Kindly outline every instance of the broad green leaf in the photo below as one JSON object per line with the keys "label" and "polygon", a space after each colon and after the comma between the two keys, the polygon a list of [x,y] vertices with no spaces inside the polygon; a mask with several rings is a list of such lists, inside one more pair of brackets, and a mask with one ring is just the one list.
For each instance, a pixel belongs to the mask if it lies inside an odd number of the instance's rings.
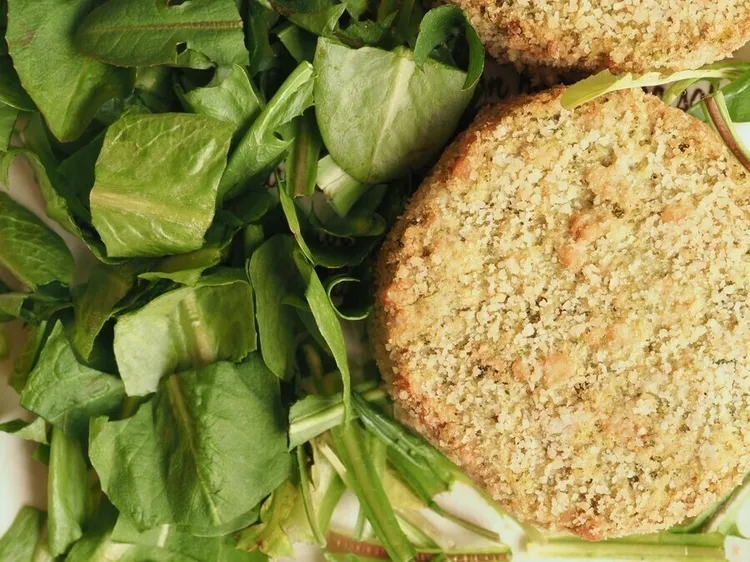
{"label": "broad green leaf", "polygon": [[44,513],[30,506],[25,506],[17,514],[12,524],[0,539],[0,559],[4,562],[33,562],[34,551],[41,537],[45,518]]}
{"label": "broad green leaf", "polygon": [[160,260],[146,272],[140,274],[138,278],[154,281],[166,279],[185,285],[194,286],[198,283],[204,271],[219,264],[227,252],[227,247],[231,241],[231,237],[222,245],[209,245],[189,253],[166,257]]}
{"label": "broad green leaf", "polygon": [[260,112],[264,104],[259,93],[251,82],[244,68],[237,65],[226,67],[218,67],[211,81],[204,87],[196,88],[186,92],[182,92],[178,89],[183,105],[187,111],[204,115],[232,124],[237,132],[244,132]]}
{"label": "broad green leaf", "polygon": [[369,47],[351,49],[333,41],[320,38],[315,59],[316,78],[315,83],[316,116],[323,140],[333,159],[350,175],[364,184],[385,182],[426,164],[437,154],[453,133],[473,94],[473,89],[463,90],[466,73],[429,59],[424,63],[423,70],[419,70],[409,50],[401,49],[389,52]]}
{"label": "broad green leaf", "polygon": [[140,309],[120,317],[115,326],[114,348],[118,367],[129,396],[140,396],[156,391],[160,378],[191,367],[196,368],[220,360],[240,361],[257,347],[254,318],[253,291],[251,285],[240,275],[225,276],[216,274],[204,278],[194,287],[179,288],[156,298]]}
{"label": "broad green leaf", "polygon": [[281,127],[303,113],[313,102],[313,68],[308,62],[303,62],[292,72],[238,143],[230,155],[226,169],[221,180],[220,193],[235,196],[248,186],[259,185],[263,183],[276,165],[282,160],[292,141],[282,140],[275,135]]}
{"label": "broad green leaf", "polygon": [[318,174],[318,164],[322,143],[315,119],[313,109],[308,109],[303,115],[296,118],[292,121],[293,141],[286,162],[285,172],[286,176],[286,187],[292,197],[310,196],[314,193]]}
{"label": "broad green leaf", "polygon": [[171,2],[167,0],[112,0],[101,5],[87,16],[76,35],[77,46],[86,54],[98,60],[118,66],[152,66],[164,64],[179,64],[181,56],[193,55],[224,65],[237,64],[248,65],[248,53],[244,45],[243,24],[233,0],[224,0]]}
{"label": "broad green leaf", "polygon": [[127,263],[122,265],[113,265],[99,264],[95,266],[84,289],[74,297],[74,320],[71,333],[70,342],[76,353],[86,361],[90,360],[96,338],[106,323],[111,317],[117,304],[125,297],[134,285],[138,271],[144,266],[137,263]]}
{"label": "broad green leaf", "polygon": [[7,105],[0,103],[0,153],[7,151],[10,145],[11,138],[20,112],[16,109]]}
{"label": "broad green leaf", "polygon": [[244,530],[239,536],[237,547],[244,550],[260,550],[273,559],[277,559],[281,557],[294,557],[294,551],[293,546],[282,526],[291,512],[295,502],[296,490],[288,479],[278,487],[264,503],[260,511],[260,522]]}
{"label": "broad green leaf", "polygon": [[451,5],[435,7],[425,15],[420,24],[419,33],[414,50],[414,60],[420,69],[433,50],[453,37],[460,34],[465,36],[469,49],[469,62],[464,89],[473,89],[483,74],[485,54],[483,45],[476,31],[461,8]]}
{"label": "broad green leaf", "polygon": [[92,222],[105,244],[109,257],[160,256],[187,252],[200,248],[215,212],[219,180],[225,165],[232,133],[232,126],[209,117],[189,114],[160,114],[156,115],[136,115],[123,117],[109,128],[96,165],[96,182],[90,194]]}
{"label": "broad green leaf", "polygon": [[72,282],[74,264],[73,259],[63,240],[43,223],[36,215],[22,206],[5,193],[0,192],[0,266],[6,268],[25,285],[33,290],[55,283],[67,286]]}
{"label": "broad green leaf", "polygon": [[151,528],[165,524],[174,524],[206,530],[239,520],[239,526],[224,532],[229,532],[248,525],[241,517],[256,507],[258,503],[289,476],[290,466],[278,381],[265,366],[259,354],[253,354],[242,364],[218,362],[198,370],[174,375],[164,381],[156,395],[140,407],[134,416],[120,421],[100,422],[90,441],[90,456],[105,492],[119,510],[141,528]]}
{"label": "broad green leaf", "polygon": [[8,433],[25,440],[32,441],[42,444],[48,444],[46,421],[42,418],[37,418],[32,422],[28,422],[18,419],[0,424],[0,432]]}
{"label": "broad green leaf", "polygon": [[[31,111],[35,109],[34,103],[23,88],[18,77],[11,58],[6,54],[0,54],[0,104],[22,111]],[[1,44],[3,39],[0,39]]]}
{"label": "broad green leaf", "polygon": [[113,68],[97,60],[89,59],[79,52],[73,42],[73,34],[81,19],[94,5],[94,0],[37,0],[30,3],[24,0],[8,0],[9,23],[6,37],[15,68],[20,78],[21,83],[43,115],[53,134],[60,140],[65,142],[74,140],[82,134],[102,104],[108,100],[128,95],[133,86],[133,77],[130,71]]}
{"label": "broad green leaf", "polygon": [[301,295],[303,291],[301,281],[291,256],[296,243],[292,237],[283,235],[277,235],[270,239],[254,252],[249,264],[249,272],[256,295],[257,319],[261,353],[266,364],[278,378],[285,379],[292,375],[294,368],[294,358],[297,347],[297,336],[300,330],[300,322],[294,309],[284,304],[284,299],[291,295]]}
{"label": "broad green leaf", "polygon": [[9,385],[20,394],[26,384],[29,375],[36,364],[46,341],[52,329],[51,322],[43,321],[36,325],[31,325],[28,329],[26,335],[26,339],[16,359],[8,381]]}
{"label": "broad green leaf", "polygon": [[54,557],[64,554],[83,534],[83,529],[89,520],[92,501],[85,459],[80,444],[56,427],[52,431],[48,487],[48,536],[50,551]]}
{"label": "broad green leaf", "polygon": [[42,417],[54,426],[59,427],[69,435],[79,438],[85,438],[90,418],[110,413],[118,408],[124,397],[123,383],[119,378],[95,370],[78,362],[66,337],[62,324],[58,322],[52,331],[21,394],[21,403],[23,407]]}

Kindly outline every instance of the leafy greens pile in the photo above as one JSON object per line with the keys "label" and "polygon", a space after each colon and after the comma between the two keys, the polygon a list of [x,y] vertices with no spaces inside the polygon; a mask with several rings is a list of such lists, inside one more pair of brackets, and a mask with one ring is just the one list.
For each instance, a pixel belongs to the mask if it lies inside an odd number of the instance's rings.
{"label": "leafy greens pile", "polygon": [[[88,247],[96,261],[86,281],[61,237],[36,215],[0,191],[0,266],[13,277],[0,285],[0,323],[20,319],[27,327],[27,341],[16,355],[10,382],[35,420],[2,423],[0,430],[37,443],[33,458],[49,466],[47,513],[26,506],[0,542],[0,561],[115,561],[235,562],[294,556],[293,543],[318,544],[329,560],[509,560],[516,537],[526,537],[529,553],[543,557],[624,557],[648,551],[654,560],[722,560],[723,535],[736,533],[737,510],[749,492],[745,488],[678,532],[589,545],[566,537],[546,538],[497,509],[438,451],[394,422],[372,361],[351,349],[370,310],[371,255],[419,178],[453,134],[471,104],[484,64],[484,48],[461,10],[447,5],[426,12],[416,2],[338,0],[0,0],[0,184],[8,185],[9,166],[18,158],[26,159],[38,183],[47,217]],[[486,540],[482,551],[462,552],[437,528],[435,517]],[[332,515],[348,488],[360,502],[354,529],[332,531]],[[457,488],[490,510],[473,518],[453,513],[444,494]],[[580,102],[624,84],[601,81],[584,88]],[[679,79],[736,77],[737,66]],[[720,109],[739,111],[728,88]]]}

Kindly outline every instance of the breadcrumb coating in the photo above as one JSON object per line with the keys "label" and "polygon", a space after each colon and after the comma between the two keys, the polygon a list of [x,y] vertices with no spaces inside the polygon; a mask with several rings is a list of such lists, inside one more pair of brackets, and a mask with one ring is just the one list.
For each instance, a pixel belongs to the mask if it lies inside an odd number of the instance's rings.
{"label": "breadcrumb coating", "polygon": [[617,92],[570,112],[560,106],[561,87],[483,110],[472,126],[448,149],[389,234],[376,268],[376,301],[371,328],[375,353],[402,420],[426,436],[512,513],[553,531],[568,531],[590,540],[661,530],[696,515],[731,491],[750,468],[750,177],[711,130],[701,122],[639,91]]}
{"label": "breadcrumb coating", "polygon": [[525,65],[594,71],[608,69],[618,72],[670,71],[691,69],[726,57],[750,40],[750,0],[446,0],[458,5],[466,11],[490,53],[496,58]]}

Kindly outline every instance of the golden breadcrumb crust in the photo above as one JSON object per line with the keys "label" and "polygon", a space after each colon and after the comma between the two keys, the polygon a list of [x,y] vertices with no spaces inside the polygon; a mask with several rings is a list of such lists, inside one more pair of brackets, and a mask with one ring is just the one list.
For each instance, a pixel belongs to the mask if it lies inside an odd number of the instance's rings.
{"label": "golden breadcrumb crust", "polygon": [[661,530],[698,514],[732,490],[750,468],[750,177],[711,130],[701,122],[639,91],[618,92],[569,112],[560,108],[561,87],[485,109],[443,156],[387,237],[376,270],[376,300],[371,327],[375,354],[402,419],[431,440],[512,513],[554,531],[568,531],[590,540]]}
{"label": "golden breadcrumb crust", "polygon": [[491,55],[501,60],[525,65],[594,71],[608,68],[618,72],[672,71],[695,68],[726,57],[750,40],[750,0],[446,0],[458,5],[466,11]]}

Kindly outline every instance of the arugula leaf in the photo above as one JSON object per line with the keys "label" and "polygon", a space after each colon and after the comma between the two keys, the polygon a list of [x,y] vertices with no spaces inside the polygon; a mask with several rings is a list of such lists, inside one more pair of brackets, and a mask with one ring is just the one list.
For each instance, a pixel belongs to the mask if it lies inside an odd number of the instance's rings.
{"label": "arugula leaf", "polygon": [[257,347],[254,318],[253,291],[241,272],[218,273],[204,278],[196,286],[179,288],[154,299],[142,308],[119,318],[115,326],[114,349],[118,367],[129,396],[141,396],[155,391],[161,378],[172,373],[192,367],[196,368],[220,360],[240,361]]}
{"label": "arugula leaf", "polygon": [[240,64],[249,64],[248,54],[244,46],[243,25],[235,3],[231,0],[171,2],[167,0],[112,0],[101,5],[88,15],[78,30],[76,40],[78,47],[86,54],[98,60],[119,66],[153,66],[163,64],[179,64],[181,56],[190,60],[190,54],[223,65]]}
{"label": "arugula leaf", "polygon": [[278,487],[264,503],[260,512],[260,522],[242,531],[238,538],[237,548],[249,551],[257,549],[274,559],[281,557],[294,557],[294,549],[282,525],[291,512],[295,502],[296,490],[288,479]]}
{"label": "arugula leaf", "polygon": [[96,182],[90,194],[92,222],[105,244],[109,257],[160,256],[187,252],[200,248],[214,215],[220,177],[225,164],[232,133],[232,125],[205,116],[189,114],[157,114],[124,116],[108,129],[96,166]]}
{"label": "arugula leaf", "polygon": [[[175,524],[205,530],[222,525],[225,534],[247,525],[246,513],[253,512],[259,502],[289,476],[290,456],[287,451],[285,422],[280,416],[282,410],[278,381],[265,366],[259,354],[251,354],[243,364],[218,362],[198,370],[171,376],[162,383],[156,395],[141,406],[133,417],[118,421],[96,420],[90,438],[90,458],[101,480],[103,490],[122,513],[143,529],[165,524]],[[122,458],[132,459],[129,463],[120,462]],[[234,528],[227,529],[226,524],[234,523]]]}
{"label": "arugula leaf", "polygon": [[25,506],[17,514],[12,524],[0,539],[0,560],[11,562],[33,562],[33,557],[36,546],[41,537],[45,519],[44,513],[30,506]]}
{"label": "arugula leaf", "polygon": [[89,418],[110,413],[118,408],[124,397],[123,385],[121,380],[111,375],[97,371],[78,362],[65,335],[62,323],[58,322],[54,327],[21,394],[21,406],[46,419],[49,423],[78,438],[84,438],[88,428]]}
{"label": "arugula leaf", "polygon": [[445,144],[455,129],[473,94],[473,88],[463,89],[467,74],[431,59],[425,60],[422,72],[418,68],[411,51],[402,48],[389,52],[369,47],[354,50],[327,39],[320,38],[315,57],[316,78],[315,83],[316,116],[322,137],[333,159],[350,175],[362,183],[369,184],[389,181],[410,170],[427,164]]}
{"label": "arugula leaf", "polygon": [[73,31],[82,18],[94,4],[94,0],[38,0],[32,3],[21,0],[8,0],[9,22],[6,37],[15,68],[26,91],[38,106],[54,135],[63,142],[75,140],[82,134],[102,104],[108,100],[126,96],[133,87],[133,76],[131,72],[110,67],[96,60],[88,59],[79,52],[73,43]]}
{"label": "arugula leaf", "polygon": [[414,50],[414,62],[421,68],[433,50],[457,34],[464,33],[469,49],[469,64],[463,89],[473,89],[477,84],[484,70],[484,47],[476,31],[461,8],[451,5],[437,7],[427,12],[420,24],[419,31]]}
{"label": "arugula leaf", "polygon": [[178,94],[186,110],[208,116],[235,125],[235,134],[244,132],[252,121],[258,116],[264,104],[260,94],[250,80],[244,68],[237,65],[217,68],[212,80],[204,87],[196,88],[186,92],[177,87]]}
{"label": "arugula leaf", "polygon": [[64,554],[83,534],[83,529],[89,520],[92,502],[87,473],[86,464],[80,444],[56,427],[52,429],[48,490],[48,504],[49,514],[48,527],[50,551],[54,557]]}
{"label": "arugula leaf", "polygon": [[74,265],[73,259],[63,240],[51,230],[33,213],[15,201],[7,194],[0,192],[0,266],[5,267],[26,286],[33,290],[42,289],[46,286],[54,284],[69,285],[72,281]]}
{"label": "arugula leaf", "polygon": [[42,418],[37,418],[32,422],[28,422],[18,419],[0,424],[0,432],[11,434],[25,440],[32,441],[46,445],[48,444],[46,421]]}
{"label": "arugula leaf", "polygon": [[230,156],[220,184],[220,193],[229,197],[235,196],[248,187],[260,185],[265,181],[273,169],[283,158],[292,141],[277,138],[276,132],[284,125],[303,113],[313,102],[312,94],[314,78],[312,65],[303,61],[288,77],[251,126],[247,133],[242,137]]}

